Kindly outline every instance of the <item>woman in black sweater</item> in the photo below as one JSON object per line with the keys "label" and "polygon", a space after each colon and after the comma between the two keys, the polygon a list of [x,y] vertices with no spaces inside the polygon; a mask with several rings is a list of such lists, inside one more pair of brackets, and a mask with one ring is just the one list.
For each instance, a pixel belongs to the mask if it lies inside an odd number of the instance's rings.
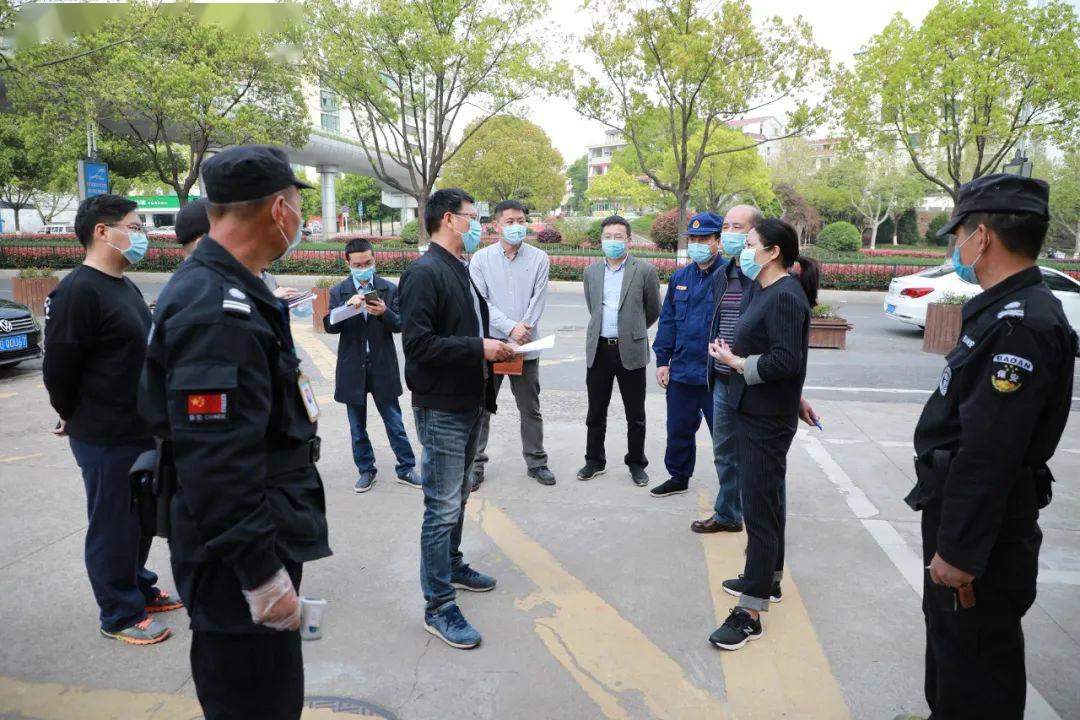
{"label": "woman in black sweater", "polygon": [[[732,347],[722,340],[710,344],[710,356],[734,368],[728,387],[732,406],[736,408],[736,441],[739,455],[740,489],[748,541],[744,572],[739,578],[723,581],[724,590],[740,599],[722,626],[709,637],[712,645],[733,651],[764,635],[760,613],[768,610],[769,602],[780,602],[780,582],[784,561],[785,495],[786,457],[798,425],[801,393],[806,374],[810,319],[810,297],[816,298],[818,276],[812,261],[800,257],[796,231],[782,220],[766,219],[750,232],[739,262],[743,273],[756,282],[745,296]],[[789,272],[797,261],[800,267],[797,277]]]}

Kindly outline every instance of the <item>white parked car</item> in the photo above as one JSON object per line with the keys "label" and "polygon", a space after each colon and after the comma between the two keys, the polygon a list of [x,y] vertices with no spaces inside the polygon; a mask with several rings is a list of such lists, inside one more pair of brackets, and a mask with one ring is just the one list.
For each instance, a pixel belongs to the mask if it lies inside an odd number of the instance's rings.
{"label": "white parked car", "polygon": [[[982,291],[978,285],[965,282],[957,276],[951,264],[944,264],[914,274],[893,279],[884,300],[884,310],[886,315],[902,322],[924,328],[928,304],[947,294],[959,295],[969,299]],[[1055,269],[1040,266],[1044,280],[1053,293],[1061,302],[1067,317],[1073,329],[1080,333],[1080,282]]]}

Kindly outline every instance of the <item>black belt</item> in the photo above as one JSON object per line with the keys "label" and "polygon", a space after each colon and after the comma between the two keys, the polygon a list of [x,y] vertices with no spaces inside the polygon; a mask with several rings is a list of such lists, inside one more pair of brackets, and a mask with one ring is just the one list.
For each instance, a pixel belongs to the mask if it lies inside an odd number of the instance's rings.
{"label": "black belt", "polygon": [[730,377],[730,373],[725,373],[718,371],[714,370],[714,379],[718,382],[725,384],[729,384]]}
{"label": "black belt", "polygon": [[618,345],[619,341],[618,338],[610,338],[600,337],[600,343],[612,346]]}
{"label": "black belt", "polygon": [[292,448],[271,451],[267,457],[267,476],[273,476],[313,466],[320,458],[321,452],[321,439],[317,436],[308,441]]}

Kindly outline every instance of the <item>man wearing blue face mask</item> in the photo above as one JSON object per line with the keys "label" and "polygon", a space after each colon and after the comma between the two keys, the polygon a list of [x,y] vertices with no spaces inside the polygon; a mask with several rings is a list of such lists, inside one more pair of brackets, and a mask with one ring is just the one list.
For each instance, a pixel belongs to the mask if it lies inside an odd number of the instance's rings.
{"label": "man wearing blue face mask", "polygon": [[[527,216],[524,205],[515,200],[506,200],[495,206],[494,213],[495,228],[501,237],[500,241],[477,252],[470,261],[471,278],[489,306],[491,336],[497,338],[523,344],[539,338],[538,323],[546,305],[549,267],[549,254],[524,242],[527,231]],[[520,415],[520,432],[528,476],[543,485],[555,485],[556,479],[548,467],[548,459],[543,444],[543,421],[540,411],[539,352],[524,354],[520,375],[510,375],[510,384]],[[484,479],[491,415],[485,414],[474,465],[473,491],[477,490]],[[497,373],[494,378],[496,396],[499,392],[503,375]]]}
{"label": "man wearing blue face mask", "polygon": [[687,252],[692,262],[674,273],[669,281],[653,345],[657,365],[656,378],[659,385],[666,390],[667,418],[667,444],[664,462],[670,478],[650,492],[653,497],[662,497],[686,492],[695,467],[696,453],[695,437],[703,418],[711,431],[713,424],[713,399],[707,384],[708,363],[709,323],[713,308],[713,274],[717,271],[722,218],[709,212],[701,212],[690,219],[686,233],[688,240]]}
{"label": "man wearing blue face mask", "polygon": [[367,240],[353,239],[346,246],[345,254],[351,275],[329,292],[329,306],[331,310],[346,304],[361,312],[333,325],[328,314],[322,321],[327,333],[340,334],[335,380],[335,400],[346,404],[352,440],[353,458],[359,474],[353,490],[359,494],[370,490],[376,479],[375,455],[367,432],[367,398],[370,394],[381,417],[396,460],[395,473],[399,483],[420,489],[420,481],[415,472],[415,458],[404,427],[398,399],[402,393],[398,363],[392,335],[401,331],[396,284],[376,275],[376,263],[372,247]]}
{"label": "man wearing blue face mask", "polygon": [[87,494],[88,524],[85,541],[85,561],[92,589],[100,610],[101,635],[139,646],[167,640],[171,631],[150,614],[181,608],[182,604],[154,586],[158,576],[144,567],[151,543],[141,530],[139,517],[132,505],[129,471],[139,454],[155,447],[149,428],[137,415],[138,373],[144,361],[152,317],[140,291],[123,273],[145,255],[148,244],[133,201],[114,195],[98,195],[81,202],[75,221],[76,235],[86,250],[85,261],[63,279],[45,302],[45,355],[42,374],[51,403],[61,417],[54,434],[66,436],[82,473]]}

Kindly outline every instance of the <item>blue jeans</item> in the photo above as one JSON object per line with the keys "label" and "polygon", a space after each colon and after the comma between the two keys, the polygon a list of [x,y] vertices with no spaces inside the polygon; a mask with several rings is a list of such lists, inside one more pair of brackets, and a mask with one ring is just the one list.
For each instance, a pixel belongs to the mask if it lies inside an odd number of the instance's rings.
{"label": "blue jeans", "polygon": [[423,448],[421,470],[425,509],[421,532],[421,584],[428,611],[433,610],[457,596],[450,582],[453,571],[466,566],[460,549],[465,506],[471,490],[471,470],[481,429],[484,410],[480,408],[463,412],[451,412],[413,407],[419,439]]}
{"label": "blue jeans", "polygon": [[709,391],[707,386],[687,384],[671,380],[666,391],[667,417],[667,435],[665,459],[665,466],[671,478],[688,481],[693,475],[696,462],[696,434],[703,418],[711,432],[713,425],[713,408],[714,400]]}
{"label": "blue jeans", "polygon": [[[415,457],[404,427],[401,409],[397,398],[381,402],[372,396],[375,405],[382,419],[390,445],[396,456],[395,472],[399,478],[407,474],[415,468]],[[363,404],[346,404],[352,440],[353,458],[359,473],[376,472],[374,452],[366,429],[367,419],[367,395]]]}
{"label": "blue jeans", "polygon": [[715,466],[719,482],[719,487],[714,506],[714,517],[719,523],[741,523],[743,518],[739,486],[739,474],[738,451],[736,440],[736,412],[728,400],[728,384],[718,380],[714,382],[712,434]]}
{"label": "blue jeans", "polygon": [[108,632],[118,632],[143,620],[147,616],[145,604],[156,596],[157,575],[145,568],[152,538],[143,536],[138,516],[132,504],[129,474],[131,467],[140,453],[153,447],[152,441],[118,445],[104,445],[85,442],[69,437],[70,446],[82,473],[87,496],[88,524],[84,549],[85,563],[92,589],[100,611],[100,626]]}

